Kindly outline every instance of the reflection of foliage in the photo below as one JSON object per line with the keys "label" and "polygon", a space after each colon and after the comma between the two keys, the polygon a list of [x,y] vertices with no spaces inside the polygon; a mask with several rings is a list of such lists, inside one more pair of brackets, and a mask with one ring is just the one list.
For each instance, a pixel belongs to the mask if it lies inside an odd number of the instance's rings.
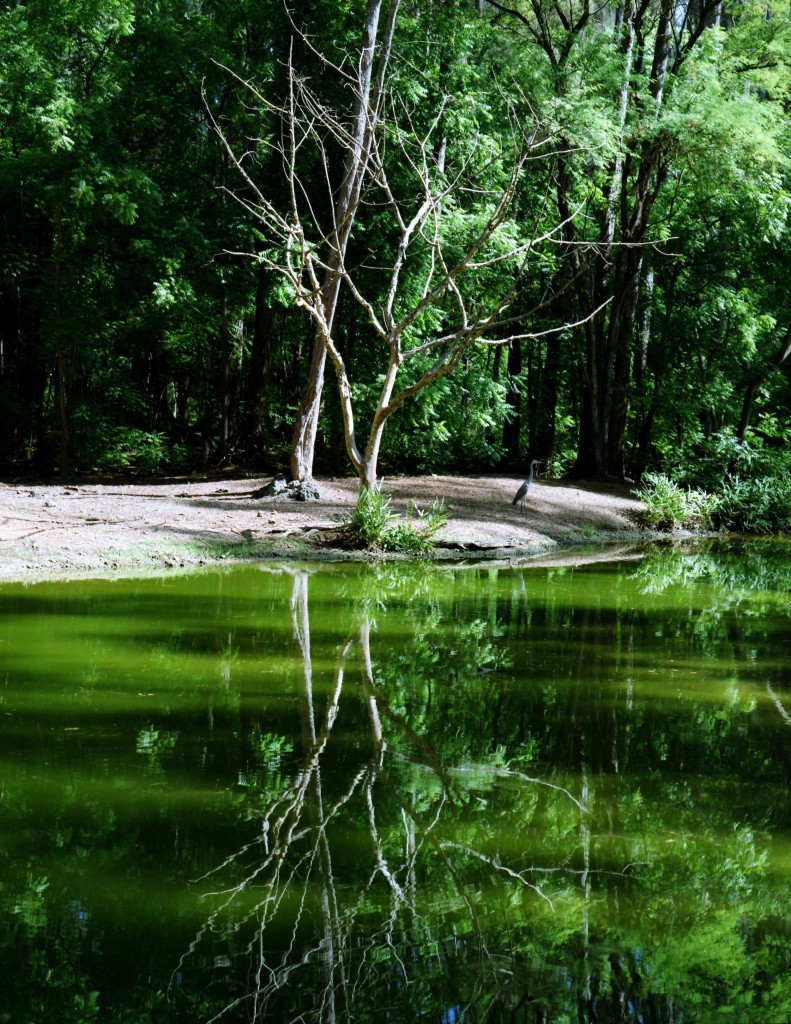
{"label": "reflection of foliage", "polygon": [[[231,925],[246,937],[227,954],[256,983],[245,995],[229,1002],[217,1019],[239,1011],[271,1013],[281,1019],[322,1019],[322,1006],[366,1019],[377,1005],[389,1005],[396,1014],[430,1006],[474,1020],[510,1013],[509,993],[539,988],[547,1015],[575,1012],[580,1000],[603,1009],[627,999],[637,1006],[733,1004],[735,1021],[759,989],[753,966],[746,961],[739,924],[748,906],[760,917],[767,854],[755,832],[744,826],[724,835],[719,819],[702,828],[697,787],[648,777],[631,788],[612,775],[574,795],[572,777],[542,777],[536,767],[550,755],[549,736],[510,734],[502,719],[502,676],[513,671],[507,629],[499,614],[475,617],[475,604],[449,620],[435,585],[454,587],[452,576],[435,576],[424,595],[409,600],[409,574],[365,575],[355,616],[360,625],[341,650],[322,726],[306,720],[313,742],[291,784],[260,810],[259,837],[219,866],[214,909],[192,950]],[[345,783],[321,766],[337,763],[335,733],[355,707],[343,678],[354,650],[361,664],[371,752],[346,764]],[[641,739],[642,710],[632,710],[634,756],[644,763],[676,762],[679,731],[669,727]],[[377,661],[372,662],[366,607],[404,616],[414,623],[413,644],[404,647],[377,633]],[[736,732],[750,707],[737,703],[694,716],[690,727],[718,744],[723,730]],[[540,691],[547,707],[564,714],[566,655],[564,647],[554,650],[552,679]],[[295,628],[306,655],[304,714],[314,707],[306,617]],[[342,856],[352,829],[356,866],[338,866],[337,842]],[[606,903],[613,898],[632,908],[616,927]],[[295,614],[307,615],[307,590],[304,583],[292,603]],[[650,935],[676,936],[665,953],[653,951]],[[695,1000],[685,991],[691,971],[697,975]],[[589,937],[581,974],[581,928]],[[298,1003],[288,993],[302,974]],[[529,611],[525,594],[512,607]],[[692,953],[700,942],[707,943],[705,956]],[[550,574],[556,583],[570,579],[562,572]],[[500,583],[497,573],[486,574],[489,585]],[[453,699],[462,684],[464,700]]]}
{"label": "reflection of foliage", "polygon": [[[272,565],[130,589],[128,627],[102,585],[87,587],[77,631],[73,603],[61,619],[68,671],[46,650],[54,682],[30,684],[38,647],[15,614],[0,638],[10,670],[4,692],[3,847],[0,851],[5,990],[0,993],[0,1014],[31,1021],[165,1021],[320,1019],[333,999],[336,1019],[555,1020],[615,1020],[628,1005],[635,1020],[785,1021],[791,996],[787,865],[788,837],[788,545],[709,542],[657,550],[641,563],[521,570],[396,565],[332,567],[325,573]],[[91,663],[92,689],[81,687],[83,666]]]}
{"label": "reflection of foliage", "polygon": [[791,544],[779,540],[746,542],[710,540],[690,546],[655,550],[639,563],[633,574],[645,594],[661,594],[673,587],[688,588],[696,584],[705,585],[707,594],[721,608],[749,600],[751,604],[772,604],[780,611],[791,611]]}
{"label": "reflection of foliage", "polygon": [[[294,749],[293,741],[288,737],[271,733],[258,734],[252,738],[253,763],[239,772],[237,784],[250,793],[257,792],[264,801],[270,800],[273,794],[278,794],[288,785],[283,766],[283,759],[292,754]],[[249,802],[247,812],[249,817],[258,816],[260,809],[254,803]]]}
{"label": "reflection of foliage", "polygon": [[293,752],[293,743],[289,738],[271,733],[266,733],[258,736],[256,745],[264,764],[271,770],[279,770],[283,755]]}
{"label": "reflection of foliage", "polygon": [[42,930],[47,924],[47,913],[44,895],[49,885],[47,877],[35,878],[28,874],[25,889],[18,896],[10,909],[11,913],[17,916],[27,931],[32,933]]}
{"label": "reflection of foliage", "polygon": [[443,578],[448,579],[448,572],[429,562],[407,563],[375,563],[364,567],[360,575],[348,589],[358,614],[370,619],[377,611],[385,611],[389,608],[408,610],[415,625],[428,631],[440,620],[441,608],[438,593],[438,582]]}
{"label": "reflection of foliage", "polygon": [[[218,1019],[244,1005],[254,1018],[267,1012],[281,1019],[324,1019],[322,1007],[337,1004],[343,1018],[372,1012],[367,991],[379,1002],[384,984],[388,1000],[437,999],[444,972],[432,980],[418,951],[431,960],[448,960],[441,918],[448,918],[465,957],[473,955],[478,965],[455,995],[473,1005],[486,990],[485,1003],[497,1001],[503,967],[485,948],[492,908],[480,896],[498,894],[495,918],[505,906],[531,896],[551,902],[546,888],[563,892],[567,871],[557,867],[558,881],[492,836],[486,797],[497,788],[500,811],[528,826],[542,803],[535,790],[545,786],[558,833],[573,833],[585,808],[563,787],[508,768],[504,750],[495,751],[493,763],[446,767],[431,746],[390,703],[371,675],[367,627],[363,624],[357,642],[347,641],[341,653],[322,726],[313,721],[309,666],[306,662],[305,727],[312,740],[301,767],[287,787],[262,810],[257,837],[208,876],[235,880],[215,888],[209,897],[214,906],[192,948],[232,927],[249,936],[246,945],[234,944],[237,957],[251,958],[255,988],[229,1003]],[[330,800],[322,762],[330,755],[332,735],[340,716],[345,665],[354,646],[362,665],[364,697],[369,708],[372,754]],[[341,811],[359,834],[354,886],[339,889],[334,882],[332,839],[338,832]],[[291,994],[298,974],[305,974],[296,1004]],[[425,883],[431,878],[430,900]]]}
{"label": "reflection of foliage", "polygon": [[175,749],[179,738],[177,732],[159,730],[151,726],[137,733],[136,751],[147,758],[150,768],[157,769],[161,767],[160,762],[163,756]]}

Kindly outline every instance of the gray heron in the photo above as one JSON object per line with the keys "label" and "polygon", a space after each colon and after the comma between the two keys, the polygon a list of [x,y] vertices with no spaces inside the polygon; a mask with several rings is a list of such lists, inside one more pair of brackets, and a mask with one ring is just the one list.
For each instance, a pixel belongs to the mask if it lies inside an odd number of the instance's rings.
{"label": "gray heron", "polygon": [[539,460],[533,459],[530,464],[528,478],[522,483],[513,499],[512,503],[515,507],[519,503],[524,509],[525,500],[533,479],[535,467],[543,463],[543,460]]}

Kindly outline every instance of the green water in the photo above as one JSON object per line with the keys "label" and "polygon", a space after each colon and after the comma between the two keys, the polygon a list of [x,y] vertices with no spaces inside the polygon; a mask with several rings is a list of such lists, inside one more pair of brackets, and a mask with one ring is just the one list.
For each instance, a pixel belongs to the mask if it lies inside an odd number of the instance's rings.
{"label": "green water", "polygon": [[786,1022],[791,1013],[791,545],[770,541],[653,550],[643,558],[563,568],[257,567],[146,581],[55,583],[0,587],[0,1019],[17,1024],[241,1021],[499,1021]]}

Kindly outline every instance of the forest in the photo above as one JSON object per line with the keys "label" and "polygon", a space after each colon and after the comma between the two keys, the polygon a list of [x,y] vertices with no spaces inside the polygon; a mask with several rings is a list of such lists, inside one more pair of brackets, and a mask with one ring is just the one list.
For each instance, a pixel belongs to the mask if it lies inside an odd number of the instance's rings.
{"label": "forest", "polygon": [[288,472],[296,479],[353,472],[370,487],[383,472],[493,472],[541,458],[553,475],[663,481],[669,486],[735,494],[743,506],[760,500],[791,515],[791,310],[787,289],[791,267],[791,12],[781,0],[387,0],[303,4],[292,10],[280,0],[4,0],[0,5],[0,470],[9,473],[187,473],[222,467]]}

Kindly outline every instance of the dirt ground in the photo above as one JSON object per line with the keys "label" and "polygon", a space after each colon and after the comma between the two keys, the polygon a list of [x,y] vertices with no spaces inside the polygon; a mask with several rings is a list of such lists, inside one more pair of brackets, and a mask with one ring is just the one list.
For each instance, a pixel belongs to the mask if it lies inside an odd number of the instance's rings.
{"label": "dirt ground", "polygon": [[[265,476],[227,479],[186,478],[165,483],[128,482],[61,484],[0,483],[0,580],[24,582],[50,578],[147,574],[237,559],[276,558],[343,559],[367,557],[344,549],[337,519],[355,505],[356,479],[317,479],[323,495],[319,501],[301,502],[282,497],[254,497],[255,492],[272,479]],[[561,550],[615,540],[629,546],[649,539],[637,520],[641,505],[626,485],[535,480],[523,511],[511,503],[521,479],[506,476],[445,477],[393,477],[383,482],[396,511],[403,511],[411,499],[424,509],[438,496],[451,507],[451,518],[441,537],[440,557],[475,560],[484,558],[515,559],[559,554]]]}

